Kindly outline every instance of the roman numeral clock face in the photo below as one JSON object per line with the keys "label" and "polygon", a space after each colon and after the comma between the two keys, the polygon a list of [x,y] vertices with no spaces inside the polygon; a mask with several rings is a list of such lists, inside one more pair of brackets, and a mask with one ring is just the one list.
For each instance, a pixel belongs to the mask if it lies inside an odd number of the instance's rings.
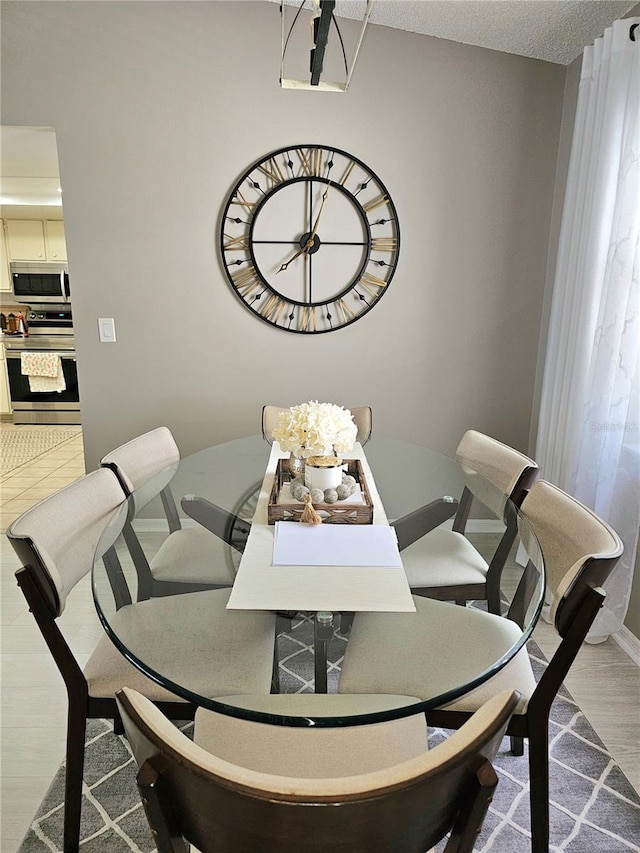
{"label": "roman numeral clock face", "polygon": [[310,334],[329,332],[352,323],[371,310],[388,288],[397,266],[400,238],[396,209],[384,185],[369,167],[344,151],[323,146],[309,145],[279,149],[257,162],[246,171],[231,192],[224,210],[220,238],[221,255],[230,284],[243,303],[259,318],[286,331]]}

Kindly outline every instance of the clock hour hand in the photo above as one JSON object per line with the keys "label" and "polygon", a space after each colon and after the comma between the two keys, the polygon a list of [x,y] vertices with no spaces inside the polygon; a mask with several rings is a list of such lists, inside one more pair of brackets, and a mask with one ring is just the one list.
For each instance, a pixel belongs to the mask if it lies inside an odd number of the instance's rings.
{"label": "clock hour hand", "polygon": [[[306,256],[306,251],[308,247],[308,241],[304,246],[297,251],[289,260],[281,265],[276,274],[283,271],[287,269],[290,264],[304,252]],[[310,243],[313,244],[313,239]]]}

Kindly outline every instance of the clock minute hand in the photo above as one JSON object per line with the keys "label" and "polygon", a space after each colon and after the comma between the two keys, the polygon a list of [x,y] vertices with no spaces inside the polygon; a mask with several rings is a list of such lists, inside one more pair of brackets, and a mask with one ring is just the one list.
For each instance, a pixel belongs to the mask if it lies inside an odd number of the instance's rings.
{"label": "clock minute hand", "polygon": [[313,244],[313,239],[317,231],[324,205],[326,201],[328,193],[328,186],[324,192],[322,196],[320,208],[319,210],[308,241],[307,242],[307,247],[310,248]]}
{"label": "clock minute hand", "polygon": [[308,251],[314,246],[314,239],[320,220],[323,209],[328,193],[328,186],[322,195],[321,204],[316,219],[309,236],[304,246],[295,253],[287,262],[283,263],[277,271],[277,273],[284,271],[297,257],[304,253],[307,258],[308,256]]}

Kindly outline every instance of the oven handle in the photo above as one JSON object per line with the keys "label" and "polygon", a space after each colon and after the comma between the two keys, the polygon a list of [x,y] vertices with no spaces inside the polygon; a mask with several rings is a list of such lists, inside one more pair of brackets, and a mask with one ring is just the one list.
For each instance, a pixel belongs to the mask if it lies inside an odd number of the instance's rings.
{"label": "oven handle", "polygon": [[[21,357],[21,351],[16,350],[12,350],[6,349],[6,358],[16,359]],[[70,359],[76,362],[76,357],[75,353],[68,353],[59,352],[61,359]],[[36,349],[28,351],[32,352],[50,352],[50,350],[39,350]]]}

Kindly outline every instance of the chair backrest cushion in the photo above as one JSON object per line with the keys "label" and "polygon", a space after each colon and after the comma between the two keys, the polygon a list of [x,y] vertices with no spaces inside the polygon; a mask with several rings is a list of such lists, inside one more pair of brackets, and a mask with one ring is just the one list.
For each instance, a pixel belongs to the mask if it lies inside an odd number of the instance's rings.
{"label": "chair backrest cushion", "polygon": [[357,428],[357,440],[362,446],[370,439],[372,431],[372,408],[369,406],[359,406],[350,408],[354,422]]}
{"label": "chair backrest cushion", "polygon": [[58,602],[58,616],[63,611],[67,596],[79,580],[91,570],[95,553],[102,534],[110,519],[126,499],[115,475],[107,469],[100,469],[90,473],[46,498],[24,513],[10,525],[7,535],[10,540],[27,540],[34,557],[49,576],[56,591]]}
{"label": "chair backrest cushion", "polygon": [[102,458],[100,464],[104,467],[114,467],[128,494],[139,489],[151,478],[164,469],[180,460],[179,449],[171,432],[166,426],[162,426],[137,437],[115,449]]}
{"label": "chair backrest cushion", "polygon": [[461,438],[456,451],[456,457],[462,468],[465,484],[476,498],[495,513],[498,517],[502,516],[507,498],[512,496],[526,471],[535,471],[538,467],[536,462],[518,451],[476,430],[468,430]]}
{"label": "chair backrest cushion", "polygon": [[[590,580],[598,584],[602,582],[622,552],[621,540],[612,528],[580,502],[546,480],[539,480],[533,486],[523,502],[521,509],[522,514],[532,528],[539,543],[544,561],[547,588],[553,593],[552,617],[558,629],[557,618],[564,601],[576,590],[584,573],[591,569]],[[595,565],[596,561],[602,564],[601,572]]]}
{"label": "chair backrest cushion", "polygon": [[479,764],[494,757],[518,697],[513,690],[493,698],[454,735],[435,749],[386,769],[354,776],[320,779],[284,777],[245,769],[210,754],[184,736],[144,697],[126,688],[116,694],[126,733],[141,771],[138,777],[140,783],[146,768],[154,767],[160,775],[156,789],[164,807],[171,812],[171,821],[188,840],[202,850],[226,853],[259,849],[265,853],[288,853],[304,846],[304,850],[370,851],[373,838],[380,849],[401,849],[407,853],[422,853],[449,831],[471,790]]}

